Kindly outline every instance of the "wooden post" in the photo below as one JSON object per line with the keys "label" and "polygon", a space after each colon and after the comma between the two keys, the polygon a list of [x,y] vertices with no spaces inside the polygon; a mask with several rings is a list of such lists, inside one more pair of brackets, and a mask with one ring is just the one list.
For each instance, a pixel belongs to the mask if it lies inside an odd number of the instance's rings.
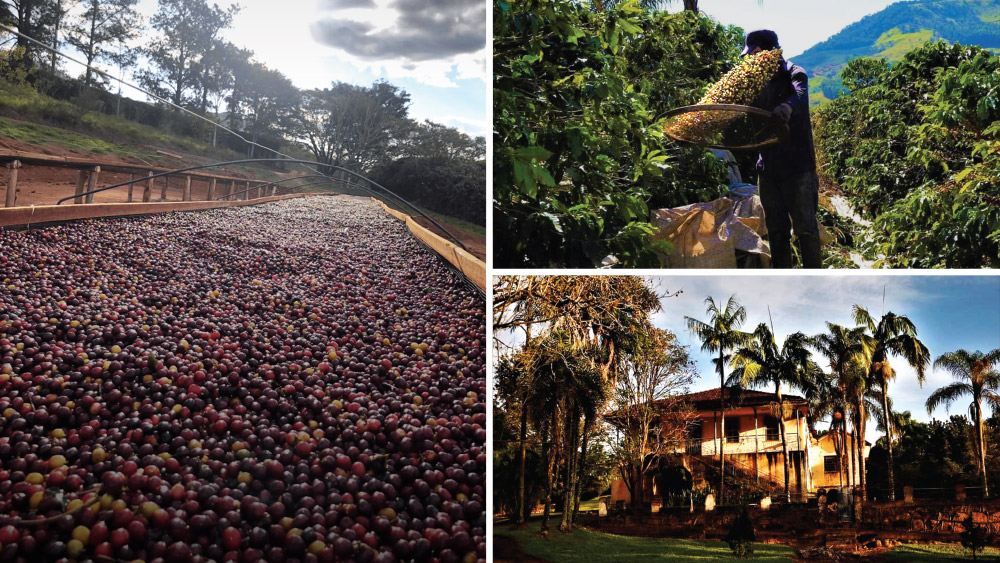
{"label": "wooden post", "polygon": [[[128,186],[128,197],[127,201],[131,203],[132,201],[133,203],[133,193],[134,183],[130,183]],[[131,181],[135,180],[135,176],[134,174],[130,174],[130,181]]]}
{"label": "wooden post", "polygon": [[74,199],[74,204],[79,204],[83,203],[83,199],[81,195],[84,191],[84,187],[86,184],[88,174],[86,170],[81,169],[78,173],[78,179],[74,194],[76,196]]}
{"label": "wooden post", "polygon": [[153,186],[153,181],[151,177],[155,174],[151,171],[149,171],[147,176],[150,178],[146,182],[143,192],[142,201],[145,202],[150,202]]}
{"label": "wooden post", "polygon": [[231,197],[235,190],[235,181],[230,181],[227,188],[226,195],[226,201],[230,200]]}
{"label": "wooden post", "polygon": [[276,195],[277,185],[272,185],[271,189],[270,194],[272,197]]}
{"label": "wooden post", "polygon": [[247,180],[246,185],[246,187],[244,193],[244,198],[242,199],[248,200],[251,198],[250,193],[250,187],[251,182]]}
{"label": "wooden post", "polygon": [[16,160],[7,165],[8,171],[8,175],[6,192],[5,205],[7,207],[12,207],[16,206],[17,192],[17,184],[18,170],[21,166],[20,161]]}
{"label": "wooden post", "polygon": [[163,186],[161,192],[160,201],[166,201],[167,197],[167,193],[169,182],[169,176],[164,176],[164,181]]}
{"label": "wooden post", "polygon": [[[87,191],[93,191],[96,187],[97,180],[100,170],[100,166],[96,166],[88,173],[88,180]],[[94,194],[91,193],[86,195],[86,203],[93,203],[94,198]]]}
{"label": "wooden post", "polygon": [[182,196],[182,201],[191,201],[192,185],[192,177],[189,175],[185,177],[185,185],[184,190]]}
{"label": "wooden post", "polygon": [[215,192],[217,179],[213,178],[210,181],[209,185],[206,199],[209,201],[213,201],[215,197]]}

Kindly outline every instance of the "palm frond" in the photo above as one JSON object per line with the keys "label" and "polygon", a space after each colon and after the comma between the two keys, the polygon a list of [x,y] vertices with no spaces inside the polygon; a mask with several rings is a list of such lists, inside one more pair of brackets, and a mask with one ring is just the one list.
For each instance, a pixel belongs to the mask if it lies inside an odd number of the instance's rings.
{"label": "palm frond", "polygon": [[965,394],[974,395],[974,390],[970,384],[961,382],[956,382],[935,390],[927,399],[925,404],[928,414],[931,414],[933,410],[942,404],[946,407],[946,411],[950,409],[950,404]]}

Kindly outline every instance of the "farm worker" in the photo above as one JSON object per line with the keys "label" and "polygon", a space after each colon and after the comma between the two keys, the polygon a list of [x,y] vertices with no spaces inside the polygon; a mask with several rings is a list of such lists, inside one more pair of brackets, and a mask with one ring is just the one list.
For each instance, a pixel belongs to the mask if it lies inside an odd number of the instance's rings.
{"label": "farm worker", "polygon": [[[819,229],[816,213],[818,208],[818,182],[809,109],[807,74],[802,68],[782,59],[778,73],[766,84],[752,106],[770,111],[788,124],[790,135],[783,142],[765,147],[761,150],[757,165],[759,172],[759,192],[764,211],[774,269],[792,267],[791,234],[793,228],[797,237],[803,266],[807,268],[821,268]],[[746,35],[743,56],[780,47],[776,33],[770,30],[755,30]]]}

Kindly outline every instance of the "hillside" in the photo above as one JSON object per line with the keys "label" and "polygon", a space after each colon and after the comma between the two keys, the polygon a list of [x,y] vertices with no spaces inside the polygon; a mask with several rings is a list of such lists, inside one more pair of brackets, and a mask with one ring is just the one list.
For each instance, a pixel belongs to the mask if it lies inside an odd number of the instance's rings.
{"label": "hillside", "polygon": [[893,4],[848,26],[832,37],[791,58],[797,64],[805,68],[813,78],[811,85],[811,97],[814,104],[836,96],[840,88],[839,73],[848,60],[859,57],[878,57],[897,61],[907,52],[929,40],[939,39],[1000,50],[1000,0],[917,0]]}

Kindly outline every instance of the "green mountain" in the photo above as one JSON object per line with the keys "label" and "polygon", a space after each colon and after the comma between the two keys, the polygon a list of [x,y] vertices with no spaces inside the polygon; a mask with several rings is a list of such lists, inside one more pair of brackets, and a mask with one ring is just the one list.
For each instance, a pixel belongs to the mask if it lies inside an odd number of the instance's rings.
{"label": "green mountain", "polygon": [[895,3],[846,27],[834,36],[814,46],[797,56],[789,58],[810,73],[811,100],[815,105],[836,96],[841,87],[838,77],[840,71],[849,60],[859,57],[877,57],[897,61],[915,47],[929,40],[939,39],[1000,50],[1000,0],[915,0]]}

